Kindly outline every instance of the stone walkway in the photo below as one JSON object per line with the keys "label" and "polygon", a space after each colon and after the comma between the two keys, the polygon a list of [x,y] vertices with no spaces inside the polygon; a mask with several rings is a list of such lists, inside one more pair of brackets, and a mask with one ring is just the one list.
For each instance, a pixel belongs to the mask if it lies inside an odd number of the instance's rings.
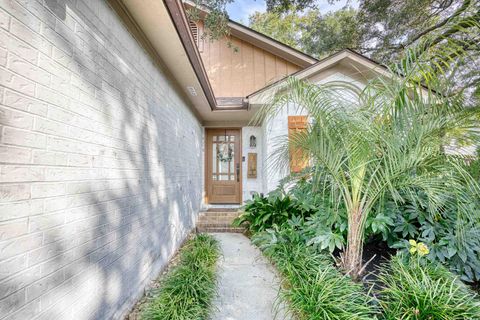
{"label": "stone walkway", "polygon": [[285,316],[283,305],[278,306],[277,294],[279,287],[279,280],[274,268],[261,253],[258,248],[254,247],[248,238],[241,234],[227,233],[212,233],[213,236],[220,241],[223,256],[220,260],[219,267],[218,291],[219,295],[214,302],[215,306],[213,313],[212,320],[278,320],[291,319]]}

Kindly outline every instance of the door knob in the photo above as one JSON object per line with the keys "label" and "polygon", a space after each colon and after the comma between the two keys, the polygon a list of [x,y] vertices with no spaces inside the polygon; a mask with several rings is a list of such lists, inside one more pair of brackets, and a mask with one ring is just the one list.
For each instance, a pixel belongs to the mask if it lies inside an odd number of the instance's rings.
{"label": "door knob", "polygon": [[237,182],[239,182],[240,168],[240,163],[237,163],[236,166],[236,170]]}

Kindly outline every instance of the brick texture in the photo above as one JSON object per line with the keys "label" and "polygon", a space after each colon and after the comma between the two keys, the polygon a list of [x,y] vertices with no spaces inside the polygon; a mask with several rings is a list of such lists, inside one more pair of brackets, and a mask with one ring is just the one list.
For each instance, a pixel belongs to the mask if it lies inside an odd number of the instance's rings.
{"label": "brick texture", "polygon": [[201,204],[202,188],[202,127],[170,79],[147,55],[106,2],[97,0],[0,0],[0,319],[121,319],[139,296],[149,280],[157,275],[193,227]]}

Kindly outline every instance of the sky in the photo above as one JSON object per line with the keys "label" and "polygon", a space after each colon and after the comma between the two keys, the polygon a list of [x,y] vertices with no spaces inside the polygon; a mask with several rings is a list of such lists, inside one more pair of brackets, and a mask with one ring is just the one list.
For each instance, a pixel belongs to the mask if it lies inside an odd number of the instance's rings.
{"label": "sky", "polygon": [[[231,19],[246,25],[248,24],[248,17],[252,14],[257,11],[261,12],[265,12],[266,8],[265,1],[263,0],[235,0],[227,6],[227,10]],[[327,0],[317,0],[318,8],[322,11],[326,12],[331,11],[335,11],[343,7],[347,2],[354,7],[358,7],[358,0],[342,0],[338,1],[333,4],[329,4]]]}

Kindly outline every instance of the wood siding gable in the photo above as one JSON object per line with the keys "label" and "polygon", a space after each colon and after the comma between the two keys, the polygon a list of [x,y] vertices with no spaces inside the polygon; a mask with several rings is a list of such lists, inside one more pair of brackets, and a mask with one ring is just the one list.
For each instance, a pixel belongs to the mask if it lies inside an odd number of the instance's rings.
{"label": "wood siding gable", "polygon": [[[213,42],[207,39],[199,38],[200,46],[202,46],[201,57],[215,95],[217,99],[229,97],[245,97],[250,94],[303,68],[237,37],[231,36],[227,39],[223,39]],[[200,35],[203,30],[203,23],[200,20],[197,24]]]}

